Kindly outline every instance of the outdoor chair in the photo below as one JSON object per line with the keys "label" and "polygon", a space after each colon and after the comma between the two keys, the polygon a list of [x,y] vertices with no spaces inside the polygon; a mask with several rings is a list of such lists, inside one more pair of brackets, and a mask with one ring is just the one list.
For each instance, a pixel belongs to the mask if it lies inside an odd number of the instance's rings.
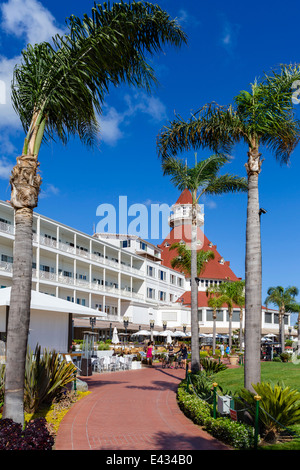
{"label": "outdoor chair", "polygon": [[76,371],[76,373],[80,375],[81,369],[77,366],[72,359],[72,357],[68,354],[67,354],[64,356],[67,363],[72,363],[76,368],[77,373]]}
{"label": "outdoor chair", "polygon": [[118,359],[120,359],[116,356],[112,356],[110,359],[109,369],[110,371],[114,371],[118,369],[119,363]]}
{"label": "outdoor chair", "polygon": [[130,369],[132,368],[132,357],[126,356],[125,357],[125,369],[129,370]]}

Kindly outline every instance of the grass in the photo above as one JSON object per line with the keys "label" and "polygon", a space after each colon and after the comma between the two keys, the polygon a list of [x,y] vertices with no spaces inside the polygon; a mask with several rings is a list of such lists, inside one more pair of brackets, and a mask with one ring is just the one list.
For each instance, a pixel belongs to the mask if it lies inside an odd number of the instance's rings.
{"label": "grass", "polygon": [[[297,390],[300,391],[300,365],[298,364],[278,362],[261,362],[261,381],[273,384],[279,383]],[[240,368],[229,369],[219,372],[215,377],[216,381],[226,394],[233,395],[238,394],[239,390],[244,387],[244,367],[238,367]],[[300,450],[300,438],[295,438],[288,442],[258,447],[262,450]],[[294,425],[289,428],[298,436],[300,436],[300,425]]]}
{"label": "grass", "polygon": [[[300,365],[298,364],[278,362],[261,362],[261,382],[278,383],[284,383],[284,385],[289,386],[300,391]],[[229,391],[233,394],[237,393],[240,389],[244,387],[244,368],[242,367],[231,369],[227,369],[217,374],[216,379],[217,383],[224,389]]]}

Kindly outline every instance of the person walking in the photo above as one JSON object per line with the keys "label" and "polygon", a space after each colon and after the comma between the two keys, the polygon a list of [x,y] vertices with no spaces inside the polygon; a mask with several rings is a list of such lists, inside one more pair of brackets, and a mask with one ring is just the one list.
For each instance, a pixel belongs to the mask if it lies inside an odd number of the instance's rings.
{"label": "person walking", "polygon": [[150,341],[148,344],[146,356],[147,361],[148,365],[152,367],[153,363],[153,342]]}
{"label": "person walking", "polygon": [[168,347],[168,353],[170,368],[173,368],[173,364],[175,356],[174,348],[172,343],[170,343],[170,345]]}
{"label": "person walking", "polygon": [[184,367],[186,370],[186,365],[187,361],[188,353],[186,344],[182,343],[180,347],[180,350],[181,358],[183,362]]}
{"label": "person walking", "polygon": [[224,343],[221,343],[220,346],[221,359],[223,359],[224,355]]}

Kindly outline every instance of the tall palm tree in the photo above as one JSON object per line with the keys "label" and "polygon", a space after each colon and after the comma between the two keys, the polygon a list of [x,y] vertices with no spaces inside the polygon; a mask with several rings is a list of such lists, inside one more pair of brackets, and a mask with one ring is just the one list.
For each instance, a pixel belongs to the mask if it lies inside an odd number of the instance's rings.
{"label": "tall palm tree", "polygon": [[[177,251],[177,256],[171,260],[171,264],[172,268],[181,268],[184,274],[191,277],[192,267],[192,249],[181,243],[173,243],[169,249]],[[191,301],[191,369],[195,372],[200,370],[199,339],[198,310],[198,300],[197,303],[197,329],[195,325],[196,321],[192,323],[192,298]],[[196,277],[200,276],[205,269],[207,263],[214,258],[214,254],[212,250],[205,251],[199,248],[196,252]],[[198,298],[198,282],[197,285],[196,293]],[[191,279],[191,287],[192,285],[192,277]]]}
{"label": "tall palm tree", "polygon": [[267,307],[270,303],[277,306],[279,310],[279,327],[281,347],[283,353],[285,349],[284,320],[285,313],[290,313],[296,311],[292,308],[296,303],[295,297],[300,293],[297,287],[293,286],[285,288],[281,286],[275,287],[270,287],[267,292],[267,297],[265,301]]}
{"label": "tall palm tree", "polygon": [[231,174],[220,175],[219,173],[222,167],[229,161],[228,157],[217,154],[195,163],[194,167],[188,167],[188,165],[179,159],[171,156],[162,160],[162,166],[164,175],[170,176],[173,184],[181,191],[187,189],[191,192],[192,198],[191,239],[191,339],[191,350],[192,360],[191,369],[194,374],[200,369],[199,350],[198,302],[197,253],[197,205],[201,196],[206,195],[218,195],[229,192],[246,191],[247,187],[246,179]]}
{"label": "tall palm tree", "polygon": [[111,86],[117,86],[124,83],[150,91],[156,82],[154,71],[146,60],[147,55],[151,56],[160,51],[167,44],[178,46],[187,41],[185,35],[177,23],[164,11],[158,6],[145,2],[132,2],[128,4],[122,1],[116,4],[104,3],[103,6],[95,4],[90,17],[86,14],[82,20],[72,14],[68,21],[68,33],[64,36],[55,36],[52,43],[44,42],[33,46],[29,45],[22,52],[22,63],[15,68],[12,86],[12,101],[22,123],[25,134],[23,150],[11,174],[11,203],[15,211],[15,234],[13,275],[7,341],[7,356],[4,416],[23,424],[23,400],[24,372],[30,310],[32,267],[32,232],[33,210],[37,205],[41,182],[38,158],[42,141],[57,139],[66,144],[71,136],[78,136],[83,143],[89,146],[95,146],[98,139],[98,128],[97,113],[101,113],[103,102]]}
{"label": "tall palm tree", "polygon": [[241,91],[235,98],[233,104],[224,107],[214,103],[205,105],[187,121],[178,116],[166,126],[162,130],[158,138],[158,147],[159,153],[164,159],[190,149],[209,148],[213,151],[230,152],[234,145],[238,143],[245,143],[248,149],[248,157],[245,165],[248,179],[248,192],[246,238],[245,273],[245,367],[244,384],[246,388],[253,391],[252,384],[259,382],[261,377],[260,360],[261,316],[261,293],[262,289],[260,211],[259,202],[258,181],[262,164],[261,147],[267,147],[283,165],[288,163],[292,152],[298,143],[300,135],[300,124],[295,115],[292,100],[292,86],[295,81],[300,79],[300,66],[281,66],[278,71],[274,70],[269,74],[265,74],[262,80],[251,85],[250,91]]}
{"label": "tall palm tree", "polygon": [[234,303],[240,308],[240,312],[239,316],[240,322],[239,341],[240,347],[240,351],[242,351],[243,337],[243,310],[245,306],[245,283],[244,279],[239,281],[235,281],[234,283],[233,298]]}
{"label": "tall palm tree", "polygon": [[[228,308],[229,324],[229,347],[232,348],[232,319],[233,309],[234,305],[238,305],[242,311],[242,307],[244,306],[245,298],[243,293],[244,287],[244,281],[237,281],[231,282],[223,282],[219,287],[219,291],[222,301],[226,304]],[[241,329],[241,312],[240,314],[240,331]]]}
{"label": "tall palm tree", "polygon": [[221,308],[223,304],[223,300],[220,296],[220,292],[218,288],[219,287],[211,286],[207,288],[206,292],[206,296],[209,297],[207,303],[209,307],[213,309],[213,346],[212,350],[214,356],[215,353],[216,345],[216,328],[217,310]]}

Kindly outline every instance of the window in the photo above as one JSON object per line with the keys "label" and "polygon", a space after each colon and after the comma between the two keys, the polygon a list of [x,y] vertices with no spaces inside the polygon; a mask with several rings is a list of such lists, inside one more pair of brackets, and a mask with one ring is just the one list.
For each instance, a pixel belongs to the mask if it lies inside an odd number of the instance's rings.
{"label": "window", "polygon": [[182,278],[178,278],[178,286],[181,287],[182,287],[183,283],[183,282]]}
{"label": "window", "polygon": [[52,267],[46,266],[48,265],[42,265],[41,263],[40,268],[40,270],[44,272],[48,272],[53,273],[55,272],[55,269]]}
{"label": "window", "polygon": [[165,301],[166,299],[166,292],[162,291],[159,291],[159,300],[161,301]]}
{"label": "window", "polygon": [[68,271],[63,271],[63,276],[68,277],[73,277],[73,273]]}
{"label": "window", "polygon": [[147,267],[147,275],[151,277],[154,277],[155,273],[155,271],[154,267],[153,267],[149,265]]}
{"label": "window", "polygon": [[125,240],[121,241],[121,247],[126,248],[131,246],[131,240]]}
{"label": "window", "polygon": [[145,250],[143,251],[147,251],[147,244],[141,241],[140,242],[140,249]]}
{"label": "window", "polygon": [[266,312],[265,313],[265,323],[272,323],[272,313]]}
{"label": "window", "polygon": [[170,277],[170,282],[173,284],[177,283],[176,282],[176,276],[171,274]]}
{"label": "window", "polygon": [[159,270],[159,279],[163,281],[167,280],[166,279],[166,272],[162,270]]}
{"label": "window", "polygon": [[147,297],[151,299],[155,299],[155,290],[152,288],[147,288]]}
{"label": "window", "polygon": [[9,263],[13,263],[13,257],[11,256],[6,255],[2,254],[1,257],[1,261]]}

